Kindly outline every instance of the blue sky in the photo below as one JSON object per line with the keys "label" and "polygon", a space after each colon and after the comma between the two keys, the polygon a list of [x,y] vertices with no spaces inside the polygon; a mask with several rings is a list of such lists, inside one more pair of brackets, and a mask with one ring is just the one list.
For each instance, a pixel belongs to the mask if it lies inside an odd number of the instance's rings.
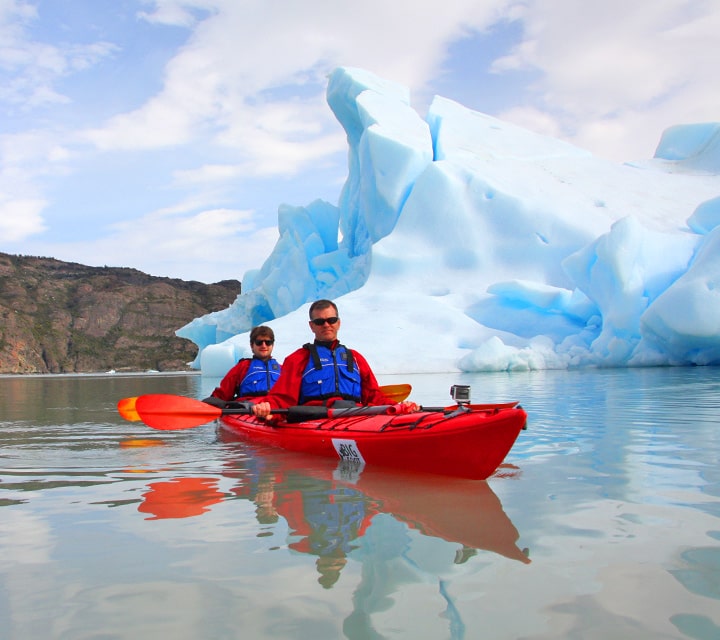
{"label": "blue sky", "polygon": [[651,157],[663,130],[674,124],[720,120],[716,62],[720,47],[720,3],[710,1],[523,0],[367,1],[306,0],[302,2],[255,0],[0,0],[0,252],[45,256],[92,265],[129,266],[154,275],[209,281],[242,277],[247,269],[260,266],[275,243],[278,204],[304,205],[319,197],[335,203],[347,173],[345,137],[325,101],[326,74],[336,66],[361,67],[411,88],[414,106],[423,113],[435,93],[529,129],[570,141],[601,156],[619,161]]}

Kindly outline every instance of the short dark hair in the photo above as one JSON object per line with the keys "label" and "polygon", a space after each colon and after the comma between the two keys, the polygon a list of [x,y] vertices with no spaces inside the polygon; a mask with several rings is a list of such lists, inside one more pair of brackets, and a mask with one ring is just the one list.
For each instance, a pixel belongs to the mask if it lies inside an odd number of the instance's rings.
{"label": "short dark hair", "polygon": [[336,304],[330,300],[325,299],[321,299],[312,303],[309,309],[309,315],[310,319],[313,319],[313,311],[320,311],[332,307],[335,311],[336,315],[340,316],[339,315],[338,309]]}
{"label": "short dark hair", "polygon": [[275,338],[273,330],[268,326],[262,325],[254,327],[251,331],[249,340],[251,345],[257,337],[261,337],[268,338],[274,341]]}

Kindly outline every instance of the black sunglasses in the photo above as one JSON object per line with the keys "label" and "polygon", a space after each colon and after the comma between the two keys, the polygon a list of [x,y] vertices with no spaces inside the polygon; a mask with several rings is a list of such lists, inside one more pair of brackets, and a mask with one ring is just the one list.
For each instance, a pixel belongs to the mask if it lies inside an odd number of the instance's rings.
{"label": "black sunglasses", "polygon": [[338,317],[331,317],[327,318],[315,318],[310,321],[317,326],[322,326],[326,323],[333,325],[337,323],[339,319]]}
{"label": "black sunglasses", "polygon": [[254,342],[255,346],[260,346],[262,345],[271,346],[274,344],[274,340],[270,339],[269,340],[255,339]]}

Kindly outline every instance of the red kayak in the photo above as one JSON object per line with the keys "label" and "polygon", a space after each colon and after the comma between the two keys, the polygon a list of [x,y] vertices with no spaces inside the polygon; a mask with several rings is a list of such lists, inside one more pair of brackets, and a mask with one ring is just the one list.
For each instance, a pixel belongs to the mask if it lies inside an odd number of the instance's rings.
{"label": "red kayak", "polygon": [[333,415],[305,419],[301,422],[291,421],[288,416],[277,416],[271,423],[245,414],[224,413],[219,417],[221,428],[252,441],[299,452],[332,457],[363,465],[375,465],[403,470],[482,480],[492,475],[505,458],[526,423],[527,413],[516,403],[492,405],[459,404],[451,407],[426,409],[411,413],[368,415],[365,407],[353,415],[353,409],[336,411]]}
{"label": "red kayak", "polygon": [[500,404],[470,404],[468,387],[460,387],[464,396],[456,395],[453,386],[451,394],[458,404],[447,407],[421,407],[419,411],[407,412],[405,405],[334,407],[305,405],[273,410],[272,420],[256,419],[247,403],[237,403],[221,408],[187,397],[162,394],[151,394],[120,400],[117,410],[128,420],[141,420],[150,427],[161,430],[189,429],[218,419],[222,428],[247,440],[298,452],[332,457],[359,466],[369,465],[471,479],[485,479],[492,475],[507,455],[526,423],[527,413],[515,402]]}

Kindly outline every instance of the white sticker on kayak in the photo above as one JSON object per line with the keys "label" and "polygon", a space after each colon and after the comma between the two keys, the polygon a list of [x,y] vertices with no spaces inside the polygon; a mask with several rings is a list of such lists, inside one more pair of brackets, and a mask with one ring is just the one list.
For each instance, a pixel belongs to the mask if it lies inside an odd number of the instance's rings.
{"label": "white sticker on kayak", "polygon": [[340,459],[344,461],[356,461],[365,465],[365,461],[357,446],[356,442],[354,440],[340,439],[332,439],[332,442]]}

